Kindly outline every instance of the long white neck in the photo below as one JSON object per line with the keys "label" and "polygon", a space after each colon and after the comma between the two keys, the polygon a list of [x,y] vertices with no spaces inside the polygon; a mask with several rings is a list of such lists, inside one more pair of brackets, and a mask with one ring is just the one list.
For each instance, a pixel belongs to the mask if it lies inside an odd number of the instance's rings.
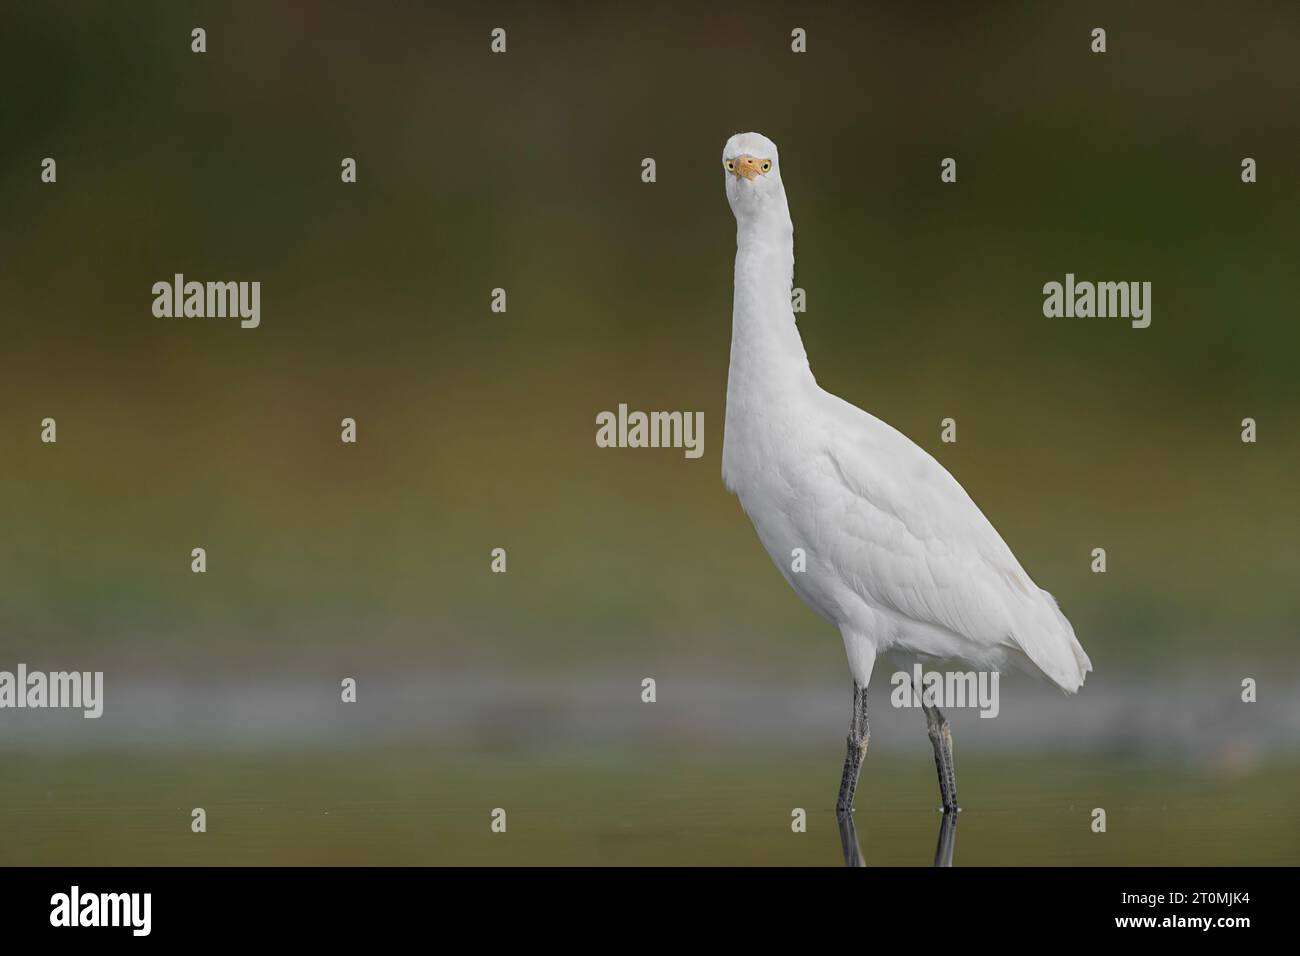
{"label": "long white neck", "polygon": [[783,192],[778,202],[738,219],[734,285],[733,324],[721,473],[726,487],[738,493],[765,470],[771,436],[786,432],[775,425],[789,414],[798,417],[802,399],[815,384],[796,325],[791,303],[793,268],[793,228]]}
{"label": "long white neck", "polygon": [[732,417],[736,400],[744,400],[747,404],[778,400],[788,389],[813,381],[807,357],[796,325],[791,303],[793,268],[793,227],[783,193],[779,202],[738,220],[734,284],[733,326],[728,385],[728,419]]}

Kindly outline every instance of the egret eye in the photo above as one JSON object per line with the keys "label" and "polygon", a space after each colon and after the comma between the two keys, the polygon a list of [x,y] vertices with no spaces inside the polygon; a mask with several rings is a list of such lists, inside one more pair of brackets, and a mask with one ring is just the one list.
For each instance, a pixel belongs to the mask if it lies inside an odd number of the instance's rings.
{"label": "egret eye", "polygon": [[724,165],[725,169],[729,172],[734,172],[735,168],[735,161],[731,159],[726,159],[728,160],[724,160]]}
{"label": "egret eye", "polygon": [[763,161],[760,167],[762,173],[766,174],[771,170],[772,164],[770,160],[768,161]]}

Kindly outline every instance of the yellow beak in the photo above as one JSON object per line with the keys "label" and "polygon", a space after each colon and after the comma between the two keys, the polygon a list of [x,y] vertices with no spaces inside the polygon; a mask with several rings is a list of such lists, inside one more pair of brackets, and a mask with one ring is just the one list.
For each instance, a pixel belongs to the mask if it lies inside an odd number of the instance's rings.
{"label": "yellow beak", "polygon": [[763,161],[747,155],[742,155],[736,159],[733,174],[737,179],[743,177],[747,180],[753,180],[762,173],[761,165]]}

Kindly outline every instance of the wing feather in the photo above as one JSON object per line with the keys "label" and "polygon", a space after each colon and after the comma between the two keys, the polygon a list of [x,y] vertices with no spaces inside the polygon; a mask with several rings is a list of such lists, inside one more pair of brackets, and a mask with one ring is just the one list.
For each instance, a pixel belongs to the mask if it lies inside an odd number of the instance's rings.
{"label": "wing feather", "polygon": [[842,579],[865,601],[908,619],[941,629],[984,649],[1007,646],[1021,650],[1043,673],[1068,692],[1077,689],[1092,666],[1052,595],[1037,587],[992,525],[961,486],[939,462],[892,427],[857,408],[834,399],[851,411],[852,427],[847,429],[843,407],[833,417],[835,437],[827,436],[823,460],[817,463],[821,497],[830,489],[834,506],[818,513],[818,520],[838,523],[809,539],[833,542],[827,558],[835,563]]}

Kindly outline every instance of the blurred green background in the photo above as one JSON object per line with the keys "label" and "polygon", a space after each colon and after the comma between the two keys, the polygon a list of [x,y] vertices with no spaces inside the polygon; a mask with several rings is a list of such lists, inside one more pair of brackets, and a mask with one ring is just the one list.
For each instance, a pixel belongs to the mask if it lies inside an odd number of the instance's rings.
{"label": "blurred green background", "polygon": [[[0,53],[5,90],[0,158],[0,667],[105,669],[111,724],[114,686],[316,679],[333,696],[339,680],[474,676],[489,710],[497,696],[487,675],[628,685],[635,707],[641,678],[812,683],[847,697],[841,642],[784,586],[719,477],[735,228],[721,188],[720,148],[731,133],[755,128],[777,141],[796,230],[796,284],[808,291],[800,328],[820,384],[898,427],[953,471],[1040,584],[1056,594],[1096,665],[1095,683],[1158,697],[1172,674],[1198,680],[1230,700],[1244,675],[1277,681],[1248,719],[1270,734],[1256,788],[1255,820],[1295,787],[1300,551],[1297,541],[1296,219],[1300,206],[1300,8],[1293,4],[1108,3],[887,5],[609,5],[86,3],[7,4]],[[24,729],[0,735],[13,767],[4,797],[32,837],[0,862],[41,861],[70,831],[41,816],[73,780],[82,806],[110,808],[152,789],[150,774],[126,757],[103,790],[85,789],[79,723],[56,735],[65,758],[37,758]],[[705,455],[596,448],[594,415],[618,407],[704,410]],[[1043,318],[1041,286],[1070,272],[1082,279],[1152,281],[1153,324]],[[197,280],[261,280],[263,322],[153,318],[151,284],[179,272]],[[825,735],[803,741],[828,805],[842,739],[837,695]],[[670,752],[711,767],[718,791],[748,793],[747,773],[683,734]],[[1112,738],[1097,739],[1096,792],[1127,794],[1128,764],[1107,762]],[[450,736],[448,774],[469,789],[480,748]],[[345,862],[304,833],[299,852],[263,858]],[[100,862],[158,862],[175,856],[120,857],[107,836]],[[1279,827],[1287,853],[1299,844],[1294,813]],[[918,724],[909,751],[923,769],[930,757]],[[489,54],[489,30],[507,28],[508,53]],[[509,573],[488,573],[493,547],[508,549]],[[957,419],[958,444],[939,442],[939,419]],[[58,445],[38,441],[43,417],[58,420]],[[358,444],[338,441],[343,416],[358,420]],[[208,573],[190,573],[190,548],[207,548]],[[1108,29],[1108,53],[1089,52],[1092,27]],[[938,182],[944,156],[958,159],[958,183]],[[340,183],[341,158],[356,157],[360,181]],[[58,184],[39,182],[43,157],[58,160]],[[1240,182],[1242,157],[1258,160],[1259,183]],[[1108,573],[1089,572],[1092,548],[1107,548]],[[1245,416],[1260,423],[1257,445],[1239,441]],[[789,52],[793,27],[808,30],[808,53]],[[488,310],[493,287],[508,290],[507,314]],[[207,54],[189,52],[194,26],[207,29]],[[611,774],[625,754],[584,757]],[[656,159],[658,182],[641,183],[641,158]],[[1151,863],[1168,851],[1168,835],[1150,837]],[[670,852],[618,858],[673,863]]]}

